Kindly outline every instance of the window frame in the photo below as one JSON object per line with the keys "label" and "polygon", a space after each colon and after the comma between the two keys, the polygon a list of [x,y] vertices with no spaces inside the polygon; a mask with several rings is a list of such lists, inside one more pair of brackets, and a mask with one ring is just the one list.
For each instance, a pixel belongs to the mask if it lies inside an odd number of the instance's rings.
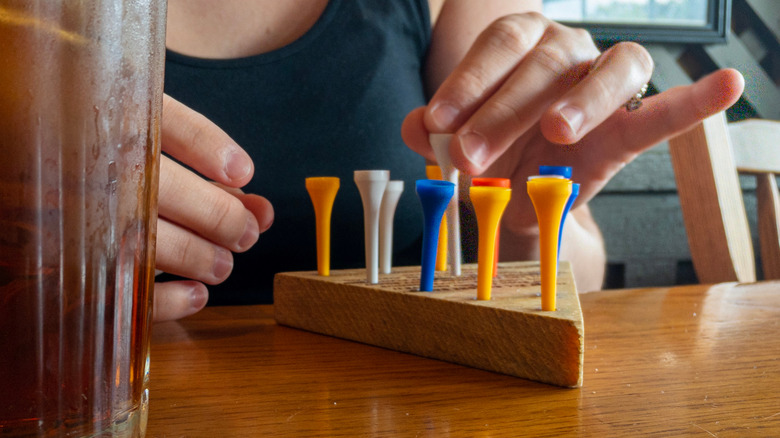
{"label": "window frame", "polygon": [[730,28],[732,0],[708,0],[707,7],[707,24],[699,26],[683,26],[679,25],[623,23],[607,22],[589,22],[560,20],[561,23],[572,26],[587,29],[598,43],[612,43],[620,41],[633,41],[641,43],[691,43],[702,44],[725,43],[728,38]]}

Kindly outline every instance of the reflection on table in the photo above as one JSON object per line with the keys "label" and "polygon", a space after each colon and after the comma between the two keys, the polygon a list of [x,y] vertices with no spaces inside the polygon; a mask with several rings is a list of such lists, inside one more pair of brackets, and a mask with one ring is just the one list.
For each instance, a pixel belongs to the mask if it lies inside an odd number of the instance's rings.
{"label": "reflection on table", "polygon": [[581,296],[585,325],[585,371],[583,388],[565,389],[284,327],[275,324],[272,306],[211,307],[183,321],[156,324],[153,332],[151,400],[148,436],[519,436],[578,434],[584,436],[689,435],[704,436],[780,436],[780,281],[744,285],[730,284],[595,292]]}

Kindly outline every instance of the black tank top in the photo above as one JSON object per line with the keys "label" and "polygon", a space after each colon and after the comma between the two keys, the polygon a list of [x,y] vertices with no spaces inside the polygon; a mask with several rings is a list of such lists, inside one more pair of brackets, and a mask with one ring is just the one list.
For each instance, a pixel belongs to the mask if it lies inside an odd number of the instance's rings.
{"label": "black tank top", "polygon": [[316,270],[316,250],[313,208],[304,184],[307,176],[338,176],[342,184],[333,207],[331,269],[364,267],[362,204],[353,179],[353,170],[389,169],[391,178],[405,180],[405,189],[397,207],[394,238],[395,265],[419,265],[419,240],[423,218],[414,189],[414,180],[425,177],[424,160],[404,145],[399,132],[402,120],[409,111],[426,103],[422,75],[423,63],[430,37],[430,20],[427,1],[331,0],[314,26],[296,42],[275,51],[242,59],[212,60],[194,58],[167,51],[165,92],[214,121],[254,158],[255,177],[243,190],[267,197],[275,208],[275,223],[249,252],[235,255],[234,272],[224,284],[210,287],[210,304],[268,303],[272,301],[272,278],[277,271]]}

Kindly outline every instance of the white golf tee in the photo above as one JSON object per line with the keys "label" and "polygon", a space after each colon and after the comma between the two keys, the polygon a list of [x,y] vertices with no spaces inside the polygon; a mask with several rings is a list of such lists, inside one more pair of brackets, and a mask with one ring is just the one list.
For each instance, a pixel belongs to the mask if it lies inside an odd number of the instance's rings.
{"label": "white golf tee", "polygon": [[367,282],[371,284],[378,284],[379,260],[379,215],[383,196],[389,180],[389,171],[385,170],[359,170],[354,172],[354,179],[360,193],[364,211],[365,258],[366,260]]}
{"label": "white golf tee", "polygon": [[393,228],[394,216],[397,205],[404,188],[404,182],[400,180],[388,181],[381,204],[379,230],[380,237],[379,248],[379,261],[381,272],[387,274],[391,273],[392,265],[393,233]]}
{"label": "white golf tee", "polygon": [[455,184],[455,192],[447,208],[446,212],[448,228],[448,257],[451,267],[451,272],[453,276],[461,276],[461,250],[459,212],[459,186],[458,182],[459,178],[459,172],[452,164],[449,152],[449,143],[453,134],[429,134],[429,140],[434,152],[438,164],[442,172],[442,179]]}

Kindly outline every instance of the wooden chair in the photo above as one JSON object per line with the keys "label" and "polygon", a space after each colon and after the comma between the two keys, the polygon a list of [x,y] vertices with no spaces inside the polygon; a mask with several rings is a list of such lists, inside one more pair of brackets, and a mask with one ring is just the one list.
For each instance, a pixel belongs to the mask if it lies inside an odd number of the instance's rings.
{"label": "wooden chair", "polygon": [[780,122],[763,120],[749,120],[727,124],[724,113],[719,113],[705,120],[690,130],[670,140],[669,148],[694,267],[700,283],[736,282],[756,282],[756,268],[752,242],[738,174],[753,174],[757,178],[758,230],[762,269],[765,279],[780,279],[780,198],[775,175],[780,173]]}

